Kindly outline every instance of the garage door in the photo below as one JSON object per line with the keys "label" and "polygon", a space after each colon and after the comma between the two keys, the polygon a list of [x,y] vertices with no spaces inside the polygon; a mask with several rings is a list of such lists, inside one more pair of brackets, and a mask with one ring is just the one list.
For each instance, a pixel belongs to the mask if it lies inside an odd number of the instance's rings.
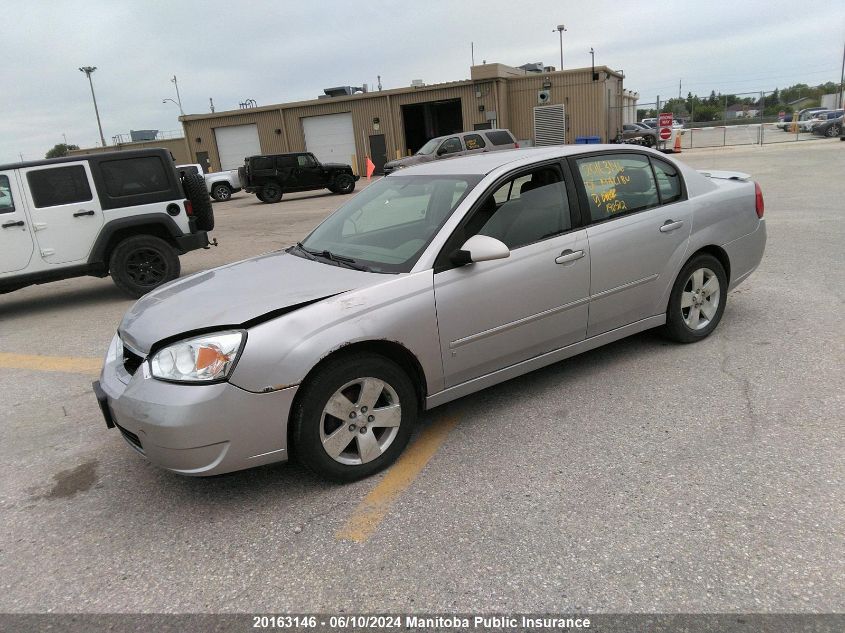
{"label": "garage door", "polygon": [[307,152],[311,152],[322,162],[336,162],[349,164],[356,152],[352,119],[351,113],[346,113],[302,118],[302,122]]}
{"label": "garage door", "polygon": [[261,148],[256,124],[243,125],[215,128],[214,131],[222,170],[235,169],[243,166],[245,157],[262,154]]}

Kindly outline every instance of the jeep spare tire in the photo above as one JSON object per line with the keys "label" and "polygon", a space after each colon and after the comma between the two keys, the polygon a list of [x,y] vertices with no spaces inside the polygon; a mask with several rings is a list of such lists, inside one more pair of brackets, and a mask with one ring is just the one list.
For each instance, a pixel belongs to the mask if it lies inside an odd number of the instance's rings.
{"label": "jeep spare tire", "polygon": [[196,225],[200,230],[211,231],[214,227],[214,218],[211,200],[207,190],[205,181],[202,175],[198,174],[187,174],[182,178],[183,185],[187,199],[191,202],[193,215],[196,220]]}

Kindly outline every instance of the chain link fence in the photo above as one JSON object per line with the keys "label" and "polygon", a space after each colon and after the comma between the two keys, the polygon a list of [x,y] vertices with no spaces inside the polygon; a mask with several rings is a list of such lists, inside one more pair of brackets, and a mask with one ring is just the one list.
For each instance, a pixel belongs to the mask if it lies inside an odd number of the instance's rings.
{"label": "chain link fence", "polygon": [[[785,107],[777,103],[777,93],[767,91],[715,95],[704,99],[670,100],[668,110],[666,102],[636,103],[636,119],[632,119],[632,108],[621,107],[620,119],[625,124],[643,122],[650,123],[657,127],[656,118],[660,112],[672,112],[677,125],[682,123],[684,127],[676,127],[671,138],[663,142],[653,134],[651,140],[645,137],[631,138],[631,132],[618,131],[623,141],[649,145],[655,138],[659,147],[673,148],[679,137],[681,149],[765,144],[800,141],[840,136],[842,128],[841,124],[826,127],[824,135],[812,132],[809,112],[795,121],[783,122],[784,117],[789,114]],[[615,133],[611,130],[611,140]]]}

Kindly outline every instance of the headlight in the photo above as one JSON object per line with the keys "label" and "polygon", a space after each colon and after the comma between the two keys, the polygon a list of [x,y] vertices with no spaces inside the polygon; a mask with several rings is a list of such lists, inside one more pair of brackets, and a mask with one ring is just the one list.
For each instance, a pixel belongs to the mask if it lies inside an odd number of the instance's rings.
{"label": "headlight", "polygon": [[122,356],[122,342],[118,334],[115,334],[108,349],[105,360],[106,365],[107,364],[114,362]]}
{"label": "headlight", "polygon": [[242,349],[242,344],[245,339],[245,333],[241,331],[229,331],[200,336],[175,343],[160,350],[150,360],[151,373],[153,377],[164,380],[191,382],[210,382],[225,379],[233,368]]}

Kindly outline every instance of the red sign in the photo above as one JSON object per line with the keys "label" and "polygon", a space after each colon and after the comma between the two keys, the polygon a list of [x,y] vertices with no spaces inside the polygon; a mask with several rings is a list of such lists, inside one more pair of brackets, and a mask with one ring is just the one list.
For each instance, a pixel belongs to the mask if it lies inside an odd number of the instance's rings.
{"label": "red sign", "polygon": [[667,140],[671,138],[672,130],[673,114],[671,113],[660,113],[658,117],[659,138],[662,140]]}

